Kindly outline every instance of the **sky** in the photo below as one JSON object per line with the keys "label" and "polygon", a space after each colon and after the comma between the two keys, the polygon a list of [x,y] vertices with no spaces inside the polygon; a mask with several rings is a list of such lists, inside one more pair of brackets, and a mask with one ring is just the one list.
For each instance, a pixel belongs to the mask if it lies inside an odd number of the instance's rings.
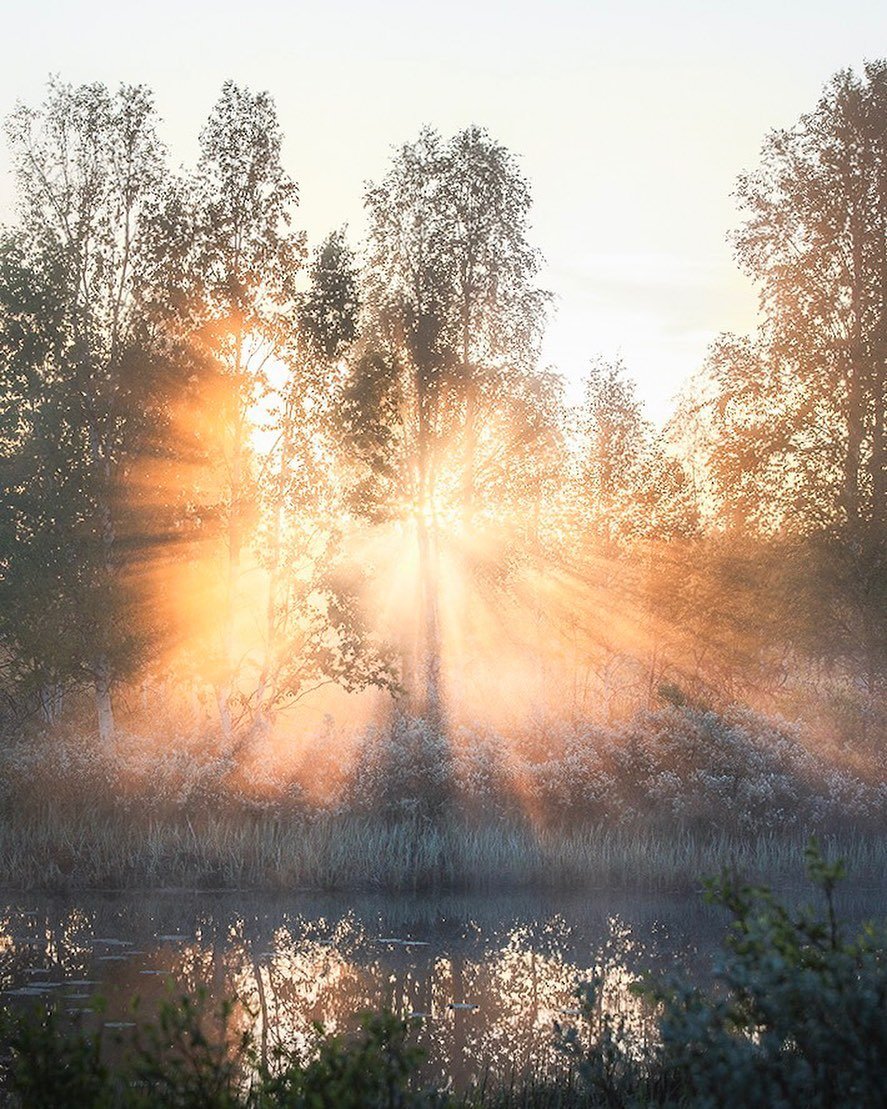
{"label": "sky", "polygon": [[[6,116],[19,100],[38,104],[50,73],[67,81],[142,82],[153,88],[174,163],[194,161],[199,130],[226,78],[273,93],[286,137],[284,161],[302,189],[298,221],[313,243],[345,222],[357,241],[363,228],[362,197],[366,182],[381,177],[393,147],[412,139],[426,123],[448,134],[470,123],[482,124],[517,155],[534,189],[533,239],[546,257],[543,283],[555,296],[543,357],[563,374],[574,397],[592,356],[623,357],[653,420],[664,420],[680,387],[700,366],[710,339],[723,330],[748,331],[756,322],[756,291],[734,263],[726,234],[738,223],[731,192],[738,174],[755,166],[766,131],[791,124],[814,104],[831,73],[887,53],[887,4],[880,0],[748,0],[744,3],[688,0],[547,0],[448,0],[447,4],[408,0],[240,0],[140,0],[0,0],[5,60],[0,70],[0,115]],[[8,151],[0,149],[0,221],[15,219]]]}

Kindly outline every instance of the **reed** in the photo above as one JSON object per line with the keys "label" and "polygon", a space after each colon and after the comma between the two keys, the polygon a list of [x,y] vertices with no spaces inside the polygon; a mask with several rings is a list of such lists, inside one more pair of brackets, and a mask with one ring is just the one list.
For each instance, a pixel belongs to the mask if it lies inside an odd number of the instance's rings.
{"label": "reed", "polygon": [[[362,814],[283,818],[278,815],[204,814],[198,819],[134,819],[132,814],[103,811],[54,812],[48,808],[0,823],[0,887],[22,889],[58,889],[174,887],[287,890],[404,890],[631,885],[662,889],[696,885],[698,876],[733,867],[753,878],[775,881],[791,874],[806,832],[750,834],[693,831],[679,827],[622,828],[599,825],[536,829],[528,821],[386,820]],[[823,838],[861,881],[881,882],[887,875],[887,837],[847,832]]]}

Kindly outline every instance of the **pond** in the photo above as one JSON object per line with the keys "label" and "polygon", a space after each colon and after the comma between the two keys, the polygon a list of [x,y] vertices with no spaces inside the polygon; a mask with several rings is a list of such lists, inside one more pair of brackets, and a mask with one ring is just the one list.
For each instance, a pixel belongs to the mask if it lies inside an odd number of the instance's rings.
{"label": "pond", "polygon": [[[0,912],[0,986],[6,1006],[44,1005],[50,999],[74,1020],[120,1027],[132,1022],[131,1001],[137,994],[141,1013],[150,1013],[170,991],[206,989],[210,998],[236,997],[235,1026],[250,1027],[259,1046],[267,1050],[277,1043],[309,1048],[316,1020],[332,1033],[348,1031],[361,1011],[390,1008],[411,1022],[426,1053],[426,1078],[460,1088],[482,1079],[497,1080],[555,1060],[553,1023],[577,1023],[575,985],[596,970],[603,975],[605,1004],[622,1012],[641,1035],[649,1026],[649,1010],[627,988],[645,971],[662,974],[680,967],[698,979],[708,975],[725,929],[725,913],[704,903],[698,893],[671,895],[608,890],[553,893],[548,890],[507,895],[399,896],[168,892],[76,895],[64,898],[8,895]],[[856,889],[843,896],[843,913],[854,921],[884,913],[876,890]],[[97,994],[107,1001],[101,1017],[89,1007]],[[789,890],[792,899],[809,893]]]}

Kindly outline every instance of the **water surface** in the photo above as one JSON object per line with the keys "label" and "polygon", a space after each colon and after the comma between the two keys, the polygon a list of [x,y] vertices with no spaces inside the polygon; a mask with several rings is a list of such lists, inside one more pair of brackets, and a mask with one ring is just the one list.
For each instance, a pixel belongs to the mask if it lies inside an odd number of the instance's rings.
{"label": "water surface", "polygon": [[[697,979],[708,976],[725,927],[725,915],[695,894],[669,895],[593,889],[583,892],[453,896],[335,896],[186,892],[77,895],[63,898],[14,896],[0,910],[0,983],[4,1005],[44,1005],[51,999],[73,1020],[120,1026],[132,1021],[131,999],[138,994],[141,1013],[150,1013],[171,989],[193,991],[203,987],[211,998],[237,997],[236,1028],[249,1027],[265,1051],[278,1043],[309,1048],[316,1020],[331,1032],[348,1032],[360,1012],[389,1008],[411,1021],[427,1054],[426,1073],[430,1081],[462,1087],[485,1076],[495,1079],[553,1059],[553,1023],[576,1023],[575,985],[596,970],[604,976],[606,1005],[623,1012],[642,1034],[649,1026],[649,1011],[627,988],[647,970],[660,975],[680,967]],[[843,898],[845,912],[855,920],[884,912],[876,890],[857,889]],[[90,1010],[96,994],[108,1001],[101,1017]]]}

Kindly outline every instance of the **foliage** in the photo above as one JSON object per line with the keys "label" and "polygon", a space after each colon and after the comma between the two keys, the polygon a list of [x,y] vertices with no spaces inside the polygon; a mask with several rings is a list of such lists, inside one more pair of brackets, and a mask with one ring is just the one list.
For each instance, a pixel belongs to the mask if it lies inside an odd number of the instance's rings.
{"label": "foliage", "polygon": [[144,734],[121,735],[115,753],[104,752],[75,735],[66,740],[56,733],[0,746],[0,812],[18,821],[42,810],[50,798],[56,811],[75,815],[96,809],[148,819],[200,818],[213,813],[309,816],[313,813],[360,814],[372,819],[449,813],[486,822],[508,821],[530,807],[535,820],[549,828],[605,824],[611,827],[707,831],[722,829],[753,835],[789,829],[878,829],[884,827],[887,792],[878,778],[871,780],[808,749],[798,727],[736,707],[721,713],[685,705],[667,705],[617,725],[549,721],[543,734],[532,726],[511,734],[466,721],[444,734],[420,718],[401,717],[386,729],[374,726],[349,736],[323,729],[302,738],[302,747],[325,791],[312,800],[302,784],[302,764],[283,750],[271,755],[259,747],[234,752],[200,735],[181,734],[164,745]]}
{"label": "foliage", "polygon": [[[186,995],[165,1000],[155,1021],[134,1021],[130,1036],[107,1027],[90,1034],[66,1021],[56,1010],[17,1018],[4,1012],[0,1034],[9,1054],[2,1083],[6,1103],[42,1109],[135,1109],[152,1106],[188,1109],[259,1109],[280,1105],[297,1109],[327,1106],[358,1109],[417,1109],[444,1101],[419,1092],[415,1075],[423,1053],[407,1039],[407,1025],[390,1014],[365,1014],[360,1035],[347,1038],[326,1035],[318,1024],[316,1045],[304,1055],[277,1045],[263,1060],[250,1033],[236,1029],[235,1006],[227,1001],[213,1012],[203,993],[192,998]],[[140,1017],[137,1004],[132,1016]]]}
{"label": "foliage", "polygon": [[76,1106],[104,1107],[113,1104],[110,1094],[112,1079],[108,1068],[102,1058],[102,1044],[99,1037],[82,1035],[66,1026],[63,1016],[56,1009],[49,1009],[35,1020],[16,1019],[7,1010],[1,1014],[0,1033],[9,1057],[4,1060],[3,1087],[19,1104],[37,1109],[72,1109]]}
{"label": "foliage", "polygon": [[718,526],[744,540],[750,532],[774,540],[756,548],[765,561],[772,554],[788,559],[781,601],[791,594],[806,620],[788,620],[778,639],[829,663],[848,659],[859,683],[867,687],[870,706],[883,702],[887,634],[884,619],[887,578],[884,513],[887,502],[887,447],[884,398],[887,393],[884,346],[887,239],[884,232],[887,107],[887,68],[882,60],[867,63],[859,74],[847,69],[831,78],[814,109],[802,115],[795,125],[772,132],[764,143],[759,166],[739,179],[737,195],[744,221],[734,236],[738,263],[761,287],[762,321],[757,336],[722,335],[713,345],[699,385],[683,414],[685,426],[675,430],[687,440],[693,424],[704,485]]}
{"label": "foliage", "polygon": [[859,77],[847,69],[831,79],[814,110],[803,115],[793,128],[774,132],[766,139],[759,168],[739,179],[738,195],[746,220],[736,237],[737,256],[745,269],[761,283],[766,324],[762,346],[746,364],[751,373],[725,373],[721,405],[769,412],[756,434],[744,435],[750,471],[769,466],[769,474],[780,478],[761,499],[765,505],[787,494],[787,510],[797,527],[830,525],[857,535],[882,528],[887,497],[884,418],[885,364],[882,339],[886,310],[883,277],[887,264],[887,244],[884,233],[887,97],[887,70],[883,62],[870,62]]}
{"label": "foliage", "polygon": [[596,1007],[596,982],[585,984],[579,992],[595,1038],[587,1047],[575,1029],[563,1033],[562,1047],[575,1062],[590,1094],[590,1103],[617,1106],[656,1105],[728,1106],[747,1102],[770,1106],[881,1105],[887,1070],[887,970],[884,935],[868,925],[852,940],[844,940],[834,909],[834,886],[844,873],[843,864],[826,862],[814,840],[806,850],[808,874],[825,898],[825,915],[806,907],[794,915],[766,889],[747,885],[729,872],[707,883],[707,898],[730,911],[733,918],[712,987],[702,988],[678,979],[637,988],[660,1005],[658,1040],[642,1054],[629,1042],[623,1023]]}
{"label": "foliage", "polygon": [[388,1012],[376,1015],[366,1014],[362,1019],[363,1034],[353,1044],[340,1037],[321,1035],[315,1056],[303,1066],[293,1066],[284,1054],[274,1062],[272,1072],[265,1080],[255,1102],[261,1106],[287,1106],[293,1109],[309,1109],[313,1106],[333,1105],[348,1109],[396,1109],[429,1105],[439,1101],[415,1091],[415,1074],[424,1052],[409,1042],[407,1025]]}
{"label": "foliage", "polygon": [[[156,452],[164,438],[171,352],[147,290],[164,264],[162,243],[148,231],[160,190],[162,154],[151,95],[143,86],[123,86],[114,94],[98,83],[75,88],[51,81],[45,105],[35,110],[21,106],[7,121],[19,193],[20,227],[5,235],[3,283],[0,293],[0,370],[4,393],[4,526],[2,532],[3,589],[10,599],[8,638],[17,647],[18,676],[31,671],[30,689],[69,683],[94,684],[100,729],[106,742],[113,738],[111,683],[134,671],[151,638],[151,628],[132,568],[135,552],[162,529],[154,505],[146,505],[139,496],[137,475],[146,455]],[[62,652],[51,645],[56,634],[68,639]]]}
{"label": "foliage", "polygon": [[858,1105],[876,1105],[883,1094],[885,1048],[887,1041],[887,969],[884,964],[884,937],[869,927],[853,940],[843,940],[834,909],[834,886],[844,873],[843,864],[824,861],[814,841],[807,849],[808,874],[825,896],[825,917],[807,909],[794,916],[766,890],[747,886],[731,876],[709,884],[709,897],[734,914],[725,957],[716,974],[727,996],[713,1001],[686,987],[664,992],[665,1009],[661,1022],[665,1065],[686,1074],[697,1102],[724,1103],[749,1094],[762,1103],[825,1106],[849,1100]]}
{"label": "foliage", "polygon": [[343,798],[344,807],[366,812],[428,811],[447,798],[471,813],[508,814],[518,802],[530,805],[537,819],[555,825],[603,820],[611,825],[737,829],[748,832],[861,823],[877,828],[885,820],[885,790],[817,756],[803,744],[797,727],[735,707],[722,713],[679,704],[643,713],[619,726],[550,722],[543,741],[532,726],[523,733],[507,735],[466,723],[446,738],[420,719],[398,721],[387,733],[367,732],[352,780]]}

